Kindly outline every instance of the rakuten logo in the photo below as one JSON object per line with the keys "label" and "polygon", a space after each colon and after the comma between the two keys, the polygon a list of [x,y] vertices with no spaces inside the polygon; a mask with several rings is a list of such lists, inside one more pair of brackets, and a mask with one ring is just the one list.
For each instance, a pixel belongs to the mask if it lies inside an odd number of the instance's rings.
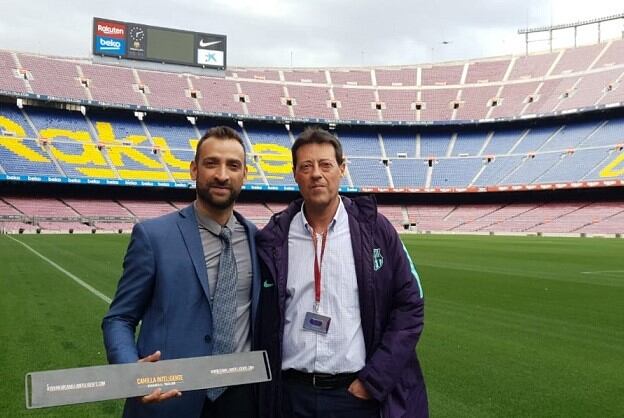
{"label": "rakuten logo", "polygon": [[126,27],[122,24],[118,24],[110,22],[103,22],[97,24],[96,29],[96,36],[105,36],[123,39],[125,39],[125,31]]}

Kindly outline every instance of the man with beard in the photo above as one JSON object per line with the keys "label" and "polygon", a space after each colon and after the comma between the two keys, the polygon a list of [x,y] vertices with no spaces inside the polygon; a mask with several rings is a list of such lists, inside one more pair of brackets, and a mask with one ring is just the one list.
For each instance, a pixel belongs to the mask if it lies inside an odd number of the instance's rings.
{"label": "man with beard", "polygon": [[[260,287],[254,239],[257,228],[232,209],[241,189],[247,172],[244,144],[238,133],[229,127],[220,126],[209,129],[198,143],[194,160],[190,164],[191,177],[196,183],[196,199],[193,204],[177,212],[139,223],[134,227],[123,265],[124,270],[109,311],[103,319],[102,326],[108,359],[110,363],[149,362],[161,360],[233,353],[251,350],[254,323]],[[252,386],[233,387],[184,392],[157,389],[145,397],[128,399],[124,409],[124,417],[196,417],[209,418],[255,417],[257,404]],[[135,330],[140,321],[141,327],[135,344]]]}

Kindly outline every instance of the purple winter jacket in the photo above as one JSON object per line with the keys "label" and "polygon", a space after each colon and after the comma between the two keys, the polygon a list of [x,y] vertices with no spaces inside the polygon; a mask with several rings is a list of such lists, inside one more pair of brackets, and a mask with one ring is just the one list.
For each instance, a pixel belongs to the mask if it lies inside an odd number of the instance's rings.
{"label": "purple winter jacket", "polygon": [[[358,286],[362,326],[366,349],[366,364],[358,375],[373,398],[380,401],[383,418],[415,418],[428,416],[428,405],[424,380],[415,351],[416,345],[423,329],[424,303],[422,292],[416,271],[395,229],[385,217],[377,212],[376,202],[373,197],[361,197],[353,198],[341,197],[348,215]],[[283,211],[274,215],[267,226],[257,234],[256,242],[261,268],[262,287],[257,326],[261,349],[267,350],[271,364],[273,382],[260,388],[260,408],[265,417],[281,417],[281,371],[288,260],[288,236],[291,220],[301,209],[302,199],[293,202]]]}

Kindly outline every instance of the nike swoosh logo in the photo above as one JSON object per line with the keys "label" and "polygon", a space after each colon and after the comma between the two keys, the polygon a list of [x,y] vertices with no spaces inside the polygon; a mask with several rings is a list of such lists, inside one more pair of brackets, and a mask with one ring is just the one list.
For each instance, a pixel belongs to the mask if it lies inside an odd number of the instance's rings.
{"label": "nike swoosh logo", "polygon": [[274,284],[269,282],[267,281],[269,280],[265,280],[263,283],[263,287],[266,288],[270,288],[274,286]]}
{"label": "nike swoosh logo", "polygon": [[201,40],[199,42],[199,46],[202,47],[206,47],[210,46],[215,45],[221,42],[222,41],[203,42],[205,41]]}

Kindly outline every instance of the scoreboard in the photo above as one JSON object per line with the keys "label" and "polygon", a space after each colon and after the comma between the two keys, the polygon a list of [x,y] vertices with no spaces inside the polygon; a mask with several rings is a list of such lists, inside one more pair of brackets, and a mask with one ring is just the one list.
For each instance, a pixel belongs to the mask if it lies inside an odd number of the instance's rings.
{"label": "scoreboard", "polygon": [[139,60],[217,69],[224,70],[226,66],[226,49],[227,39],[225,35],[202,33],[173,29],[107,19],[95,17],[93,23],[93,54],[97,55]]}

